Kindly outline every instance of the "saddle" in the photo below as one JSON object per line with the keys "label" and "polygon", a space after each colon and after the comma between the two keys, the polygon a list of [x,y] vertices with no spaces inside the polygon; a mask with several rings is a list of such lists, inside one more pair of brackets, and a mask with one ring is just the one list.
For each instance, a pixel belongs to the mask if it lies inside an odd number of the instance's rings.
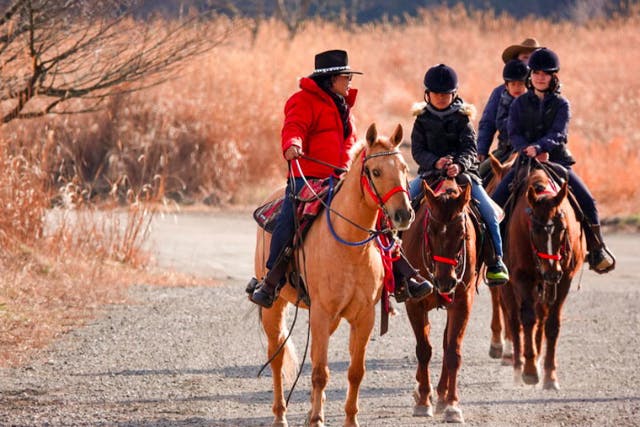
{"label": "saddle", "polygon": [[[303,280],[299,273],[291,255],[294,249],[301,246],[307,233],[314,221],[322,211],[329,193],[330,185],[330,178],[322,179],[310,179],[306,180],[310,185],[302,188],[295,197],[296,209],[296,224],[297,228],[294,237],[292,247],[288,249],[286,254],[280,254],[286,260],[282,267],[289,271],[288,282],[297,290],[299,298],[309,306],[310,302],[307,290]],[[253,213],[254,221],[268,233],[273,233],[277,222],[277,218],[282,208],[285,195],[258,207]],[[342,181],[340,180],[333,191],[337,192]]]}
{"label": "saddle", "polygon": [[[296,216],[299,229],[295,232],[300,241],[293,242],[300,245],[314,220],[322,210],[329,191],[329,178],[325,179],[308,179],[309,186],[303,187],[295,197],[296,203]],[[266,203],[258,207],[253,213],[254,219],[261,228],[270,233],[274,231],[279,213],[281,211],[285,195]],[[339,188],[339,181],[335,191]]]}

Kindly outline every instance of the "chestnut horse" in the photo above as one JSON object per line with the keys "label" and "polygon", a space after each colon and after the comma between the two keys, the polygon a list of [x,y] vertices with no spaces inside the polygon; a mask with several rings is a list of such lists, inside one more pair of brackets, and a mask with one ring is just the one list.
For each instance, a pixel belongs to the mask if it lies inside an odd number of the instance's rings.
{"label": "chestnut horse", "polygon": [[[489,352],[490,357],[496,359],[502,359],[504,365],[512,365],[512,354],[513,342],[510,330],[505,318],[505,308],[501,296],[501,287],[489,287],[491,296],[492,312],[490,328],[491,330],[491,338]],[[493,174],[491,179],[486,186],[486,192],[491,195],[499,183],[513,165],[517,157],[517,153],[513,153],[503,164],[490,153],[489,158]]]}
{"label": "chestnut horse", "polygon": [[[316,219],[296,255],[301,275],[307,288],[311,303],[309,309],[312,373],[311,408],[308,419],[310,426],[324,426],[325,420],[324,408],[325,392],[329,377],[328,358],[329,339],[344,317],[350,324],[350,364],[348,370],[349,385],[345,405],[345,426],[357,426],[358,400],[359,388],[365,372],[365,353],[374,324],[376,303],[380,300],[385,272],[382,258],[374,236],[378,215],[382,212],[388,219],[393,229],[403,230],[408,228],[414,217],[407,191],[408,167],[398,149],[402,139],[402,129],[399,124],[389,138],[379,136],[373,123],[366,132],[366,140],[343,179],[341,188],[334,196],[324,214]],[[295,304],[298,299],[295,288],[285,285],[271,309],[261,309],[261,322],[268,339],[268,356],[272,362],[274,400],[273,404],[274,426],[286,426],[286,404],[283,393],[282,374],[292,360],[287,354],[293,350],[288,344],[283,346],[287,333],[285,310],[289,303]],[[264,276],[270,235],[259,231],[255,256],[256,277]],[[284,351],[277,351],[282,345]]]}
{"label": "chestnut horse", "polygon": [[446,422],[465,422],[458,404],[457,376],[461,366],[461,352],[462,342],[476,292],[477,282],[477,261],[476,232],[470,216],[471,185],[460,187],[454,180],[446,179],[440,183],[436,194],[425,185],[425,195],[416,215],[416,220],[403,235],[403,247],[410,262],[419,269],[424,276],[432,279],[437,292],[421,300],[409,300],[405,303],[407,312],[416,340],[417,363],[414,416],[433,417],[433,409],[431,405],[432,389],[428,363],[432,355],[432,347],[429,336],[430,328],[428,312],[437,307],[446,307],[447,319],[443,340],[443,364],[437,391],[436,413],[443,413]]}
{"label": "chestnut horse", "polygon": [[512,331],[523,331],[513,334],[513,355],[514,377],[517,383],[536,384],[540,381],[537,364],[546,340],[546,350],[543,366],[544,370],[543,389],[558,389],[556,350],[561,322],[561,312],[573,278],[582,266],[585,254],[580,224],[568,199],[568,184],[564,182],[558,192],[554,191],[549,176],[541,169],[532,169],[526,179],[526,191],[518,195],[508,226],[506,241],[506,262],[510,270],[511,280],[501,291],[507,310],[508,321]]}

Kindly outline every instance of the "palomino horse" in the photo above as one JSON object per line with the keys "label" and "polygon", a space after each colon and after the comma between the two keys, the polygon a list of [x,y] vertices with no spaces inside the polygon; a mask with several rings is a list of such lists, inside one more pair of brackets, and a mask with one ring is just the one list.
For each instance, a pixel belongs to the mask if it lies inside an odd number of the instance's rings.
{"label": "palomino horse", "polygon": [[[503,287],[502,292],[511,330],[523,332],[513,334],[513,349],[514,379],[520,384],[520,377],[525,384],[536,384],[540,381],[536,364],[546,339],[546,353],[544,359],[544,389],[559,389],[556,368],[556,350],[560,328],[562,307],[569,291],[572,279],[582,265],[585,255],[580,226],[569,200],[567,182],[563,183],[559,191],[554,191],[549,177],[543,170],[535,169],[528,174],[525,191],[518,196],[508,226],[507,237],[506,260],[511,276],[510,284]],[[524,368],[522,357],[524,352]]]}
{"label": "palomino horse", "polygon": [[[402,140],[402,129],[399,124],[390,138],[379,137],[373,123],[366,132],[366,142],[354,157],[353,163],[344,177],[341,188],[330,202],[330,207],[312,225],[301,248],[297,252],[297,260],[310,297],[309,318],[310,323],[312,376],[311,407],[308,421],[311,426],[324,426],[325,420],[324,408],[325,390],[329,379],[328,358],[329,339],[343,317],[350,323],[350,364],[348,370],[349,385],[345,405],[345,426],[358,426],[357,416],[359,388],[365,372],[365,353],[375,321],[375,305],[381,297],[385,270],[376,240],[371,238],[381,211],[397,231],[407,229],[415,217],[406,190],[408,167],[397,148]],[[286,305],[297,302],[297,294],[293,286],[285,286],[271,309],[262,309],[261,321],[268,340],[268,357],[272,358],[274,401],[273,406],[274,426],[286,426],[286,406],[282,384],[283,364],[290,363],[293,358],[284,356],[293,350],[287,343],[280,352],[275,353],[284,343],[287,332],[285,318]],[[269,236],[259,231],[256,252],[256,277],[264,276]]]}
{"label": "palomino horse", "polygon": [[431,401],[432,390],[428,364],[433,354],[429,336],[430,330],[428,311],[438,307],[446,307],[447,319],[443,342],[443,365],[437,389],[437,400],[436,413],[443,413],[446,422],[464,422],[462,412],[458,406],[457,376],[461,365],[461,352],[462,342],[474,299],[477,283],[477,262],[476,231],[471,219],[469,206],[471,187],[467,185],[461,188],[454,180],[446,179],[440,184],[437,195],[425,185],[425,197],[416,215],[416,220],[403,235],[403,248],[412,265],[419,266],[421,273],[433,280],[437,292],[421,300],[410,300],[405,303],[407,311],[416,339],[416,352],[418,363],[416,374],[417,385],[414,394],[415,403],[414,416],[433,416]]}
{"label": "palomino horse", "polygon": [[[505,318],[505,308],[500,295],[501,293],[500,287],[490,287],[491,301],[492,305],[491,330],[491,339],[489,353],[490,357],[496,359],[502,358],[504,365],[511,365],[512,361],[512,339],[511,332]],[[490,181],[486,186],[486,192],[491,195],[499,183],[513,165],[517,157],[517,153],[513,153],[503,164],[490,153],[489,156],[491,167],[493,173]]]}

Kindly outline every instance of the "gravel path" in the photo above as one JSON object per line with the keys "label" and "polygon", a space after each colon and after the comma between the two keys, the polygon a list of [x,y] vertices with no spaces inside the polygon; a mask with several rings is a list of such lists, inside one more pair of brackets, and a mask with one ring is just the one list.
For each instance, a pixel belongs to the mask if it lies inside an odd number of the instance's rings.
{"label": "gravel path", "polygon": [[[106,307],[93,322],[64,336],[25,367],[0,370],[0,425],[50,426],[256,426],[271,425],[271,379],[268,372],[260,378],[255,377],[265,357],[265,340],[260,331],[256,311],[243,295],[245,280],[251,275],[254,229],[249,213],[220,213],[216,214],[186,214],[155,219],[152,238],[159,263],[189,272],[213,274],[224,282],[220,287],[165,288],[141,285],[131,288],[129,304]],[[560,392],[513,386],[512,370],[489,358],[489,294],[484,285],[475,304],[463,349],[463,366],[460,376],[461,407],[468,425],[634,426],[640,424],[640,334],[640,258],[637,233],[608,235],[608,242],[618,257],[618,270],[604,277],[585,270],[580,291],[575,285],[567,301],[558,352]],[[369,346],[366,374],[361,391],[360,423],[364,426],[440,426],[441,418],[423,419],[411,417],[415,362],[413,354],[414,340],[402,306],[399,315],[391,319],[390,332],[383,337],[375,336]],[[348,326],[343,323],[332,339],[329,356],[332,376],[327,391],[327,425],[342,425],[348,361],[347,338]],[[309,370],[308,360],[289,407],[289,425],[302,425],[308,408]],[[445,312],[432,312],[434,343],[433,378],[437,381],[441,360],[440,344]],[[300,312],[293,336],[301,358],[308,326],[306,312]]]}

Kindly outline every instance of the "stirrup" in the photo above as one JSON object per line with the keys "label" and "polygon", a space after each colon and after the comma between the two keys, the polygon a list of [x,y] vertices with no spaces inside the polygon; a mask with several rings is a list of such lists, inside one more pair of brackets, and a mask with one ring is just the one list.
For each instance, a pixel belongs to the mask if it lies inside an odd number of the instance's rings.
{"label": "stirrup", "polygon": [[612,253],[605,247],[591,252],[590,252],[587,257],[590,269],[599,274],[604,274],[609,272],[615,269],[616,260]]}

